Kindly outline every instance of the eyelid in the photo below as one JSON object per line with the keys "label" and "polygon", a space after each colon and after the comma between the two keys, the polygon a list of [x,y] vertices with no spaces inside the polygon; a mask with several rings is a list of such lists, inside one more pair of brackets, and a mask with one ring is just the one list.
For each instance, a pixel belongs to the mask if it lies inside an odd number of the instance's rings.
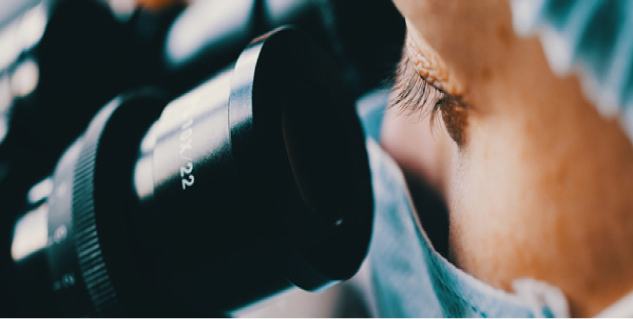
{"label": "eyelid", "polygon": [[463,87],[455,78],[451,76],[449,70],[437,52],[430,47],[413,29],[409,29],[407,33],[405,44],[405,50],[404,54],[408,57],[415,71],[430,84],[437,88],[454,96],[461,96],[463,92]]}
{"label": "eyelid", "polygon": [[467,106],[463,103],[459,97],[455,97],[432,84],[422,77],[413,64],[407,47],[405,47],[402,58],[399,64],[396,80],[390,98],[390,107],[395,107],[399,108],[401,113],[407,113],[407,115],[417,114],[423,116],[430,114],[429,120],[433,123],[436,118],[442,121],[448,133],[460,148],[464,144],[465,136],[464,128],[467,122],[465,113]]}
{"label": "eyelid", "polygon": [[451,97],[451,96],[435,86],[421,76],[412,63],[411,58],[406,47],[405,47],[402,58],[398,66],[397,74],[390,98],[390,106],[399,108],[402,113],[427,115],[430,110],[431,120],[441,106],[441,102]]}

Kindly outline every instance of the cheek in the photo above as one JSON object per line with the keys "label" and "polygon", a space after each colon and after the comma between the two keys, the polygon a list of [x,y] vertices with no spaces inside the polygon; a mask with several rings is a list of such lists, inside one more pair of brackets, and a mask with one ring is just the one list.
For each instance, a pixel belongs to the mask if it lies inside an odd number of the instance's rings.
{"label": "cheek", "polygon": [[446,176],[450,171],[449,163],[454,148],[454,144],[440,123],[431,124],[427,116],[418,115],[411,115],[403,114],[396,108],[387,109],[382,126],[381,145],[407,174],[423,180],[436,189],[442,191],[448,185]]}
{"label": "cheek", "polygon": [[629,142],[614,122],[605,121],[589,106],[576,104],[565,110],[565,116],[546,116],[540,111],[551,111],[551,105],[533,106],[530,114],[513,113],[490,115],[484,119],[470,118],[469,143],[453,166],[448,194],[450,209],[450,241],[453,258],[460,268],[493,285],[510,291],[512,279],[529,277],[548,282],[561,288],[572,304],[573,311],[593,311],[575,307],[609,302],[618,293],[630,290],[631,276],[627,265],[633,264],[633,256],[628,252],[633,241],[633,202],[630,195],[633,191],[633,153]]}
{"label": "cheek", "polygon": [[450,211],[450,239],[453,257],[456,263],[465,270],[476,275],[497,286],[504,286],[499,279],[507,276],[500,273],[508,268],[495,265],[503,259],[513,258],[516,245],[512,245],[507,248],[501,246],[511,240],[517,240],[524,235],[514,227],[518,210],[526,204],[526,188],[529,190],[525,166],[521,165],[521,150],[515,131],[500,119],[494,126],[494,136],[486,127],[482,128],[477,120],[471,120],[468,148],[455,155],[450,176],[450,187],[446,195],[448,199]]}

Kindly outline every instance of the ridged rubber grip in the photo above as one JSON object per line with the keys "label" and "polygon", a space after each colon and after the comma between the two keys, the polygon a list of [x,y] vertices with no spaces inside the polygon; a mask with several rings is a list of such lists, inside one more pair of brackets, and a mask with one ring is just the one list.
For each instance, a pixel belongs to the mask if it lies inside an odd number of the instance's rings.
{"label": "ridged rubber grip", "polygon": [[96,221],[96,216],[94,198],[94,181],[97,150],[102,131],[114,108],[110,105],[110,110],[101,113],[101,118],[95,120],[83,137],[83,145],[76,163],[73,192],[73,207],[72,218],[75,231],[75,247],[81,272],[87,289],[98,316],[113,317],[120,313],[120,309],[116,294],[104,259]]}

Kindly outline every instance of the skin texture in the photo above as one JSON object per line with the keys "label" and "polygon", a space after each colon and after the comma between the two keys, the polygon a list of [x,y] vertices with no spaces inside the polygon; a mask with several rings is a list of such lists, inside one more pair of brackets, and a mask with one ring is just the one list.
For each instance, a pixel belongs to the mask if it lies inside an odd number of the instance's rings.
{"label": "skin texture", "polygon": [[505,1],[393,0],[407,21],[410,37],[422,51],[429,50],[437,54],[448,75],[460,88],[460,99],[469,106],[464,110],[463,143],[459,148],[441,123],[432,128],[428,118],[403,115],[398,109],[390,109],[385,118],[382,144],[409,176],[426,181],[444,197],[449,209],[449,243],[451,260],[461,269],[494,286],[510,291],[513,279],[529,277],[544,281],[560,288],[568,299],[573,316],[593,316],[633,289],[633,147],[616,120],[602,117],[584,97],[576,77],[557,78],[550,70],[538,40],[517,37],[513,32],[509,4]]}

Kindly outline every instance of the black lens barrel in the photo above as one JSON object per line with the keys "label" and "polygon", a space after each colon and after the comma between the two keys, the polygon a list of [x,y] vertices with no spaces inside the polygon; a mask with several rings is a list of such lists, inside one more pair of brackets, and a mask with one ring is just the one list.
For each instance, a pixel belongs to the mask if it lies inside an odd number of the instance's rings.
{"label": "black lens barrel", "polygon": [[308,290],[314,290],[351,277],[358,269],[367,252],[372,227],[373,201],[364,135],[351,98],[347,95],[334,65],[318,46],[294,29],[284,27],[261,37],[244,50],[234,67],[220,73],[183,96],[169,103],[157,91],[147,90],[117,98],[98,113],[85,133],[67,151],[58,165],[54,179],[54,188],[48,200],[48,240],[45,247],[54,292],[66,314],[77,316],[214,316],[235,310],[295,286]]}

